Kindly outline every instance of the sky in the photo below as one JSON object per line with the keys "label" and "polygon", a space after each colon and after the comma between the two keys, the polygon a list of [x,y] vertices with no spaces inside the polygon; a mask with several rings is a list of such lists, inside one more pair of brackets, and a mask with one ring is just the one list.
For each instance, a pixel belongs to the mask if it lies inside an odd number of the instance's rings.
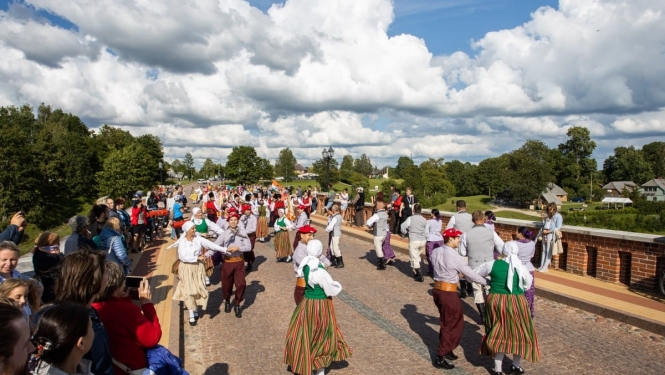
{"label": "sky", "polygon": [[208,157],[223,164],[234,145],[254,146],[258,154],[274,163],[281,149],[289,147],[303,166],[321,157],[321,150],[332,146],[339,161],[343,156],[367,154],[376,166],[394,166],[399,156],[411,156],[417,163],[430,158],[476,162],[519,148],[528,139],[540,139],[552,148],[566,141],[566,131],[573,126],[586,126],[597,144],[593,157],[601,164],[619,146],[642,145],[665,137],[665,2],[658,0],[291,0],[285,2],[230,0],[96,0],[0,0],[0,106],[46,103],[79,116],[91,129],[107,124],[129,130],[133,135],[154,134],[163,141],[167,161],[192,153],[198,166]]}

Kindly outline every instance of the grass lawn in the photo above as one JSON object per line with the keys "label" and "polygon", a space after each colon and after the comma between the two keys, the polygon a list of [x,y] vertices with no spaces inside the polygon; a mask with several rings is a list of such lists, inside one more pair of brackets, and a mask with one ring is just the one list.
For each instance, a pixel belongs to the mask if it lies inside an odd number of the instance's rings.
{"label": "grass lawn", "polygon": [[499,218],[509,218],[522,220],[533,221],[540,221],[540,218],[536,216],[528,215],[523,213],[512,211],[500,211],[496,212],[495,210],[495,215]]}
{"label": "grass lawn", "polygon": [[462,200],[466,201],[467,211],[471,212],[476,210],[480,210],[485,211],[493,208],[487,203],[492,199],[490,197],[482,195],[475,195],[477,196],[457,197],[451,198],[446,202],[435,207],[436,208],[442,211],[456,212],[456,206],[451,202],[453,201]]}

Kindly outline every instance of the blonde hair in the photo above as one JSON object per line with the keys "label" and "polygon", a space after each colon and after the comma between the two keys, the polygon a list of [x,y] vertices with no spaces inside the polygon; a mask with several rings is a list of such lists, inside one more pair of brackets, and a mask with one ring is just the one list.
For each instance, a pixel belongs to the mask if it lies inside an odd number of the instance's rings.
{"label": "blonde hair", "polygon": [[113,229],[118,232],[120,232],[121,228],[120,221],[117,217],[113,217],[108,219],[105,225],[107,227],[109,227]]}
{"label": "blonde hair", "polygon": [[15,289],[19,287],[26,287],[26,297],[27,303],[30,307],[32,311],[37,311],[40,307],[41,304],[39,299],[38,286],[37,282],[34,280],[28,280],[15,278],[4,280],[4,282],[0,285],[0,297],[4,297],[9,298],[9,294]]}
{"label": "blonde hair", "polygon": [[35,245],[33,251],[38,249],[40,247],[56,245],[60,243],[60,239],[59,235],[53,232],[43,232],[35,239],[34,243]]}

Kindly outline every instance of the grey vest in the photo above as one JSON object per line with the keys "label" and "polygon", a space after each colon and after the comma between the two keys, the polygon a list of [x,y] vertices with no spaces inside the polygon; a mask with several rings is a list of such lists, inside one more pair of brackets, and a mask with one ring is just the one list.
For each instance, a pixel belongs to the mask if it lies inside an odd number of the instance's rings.
{"label": "grey vest", "polygon": [[494,243],[494,232],[490,229],[481,224],[473,227],[468,231],[466,233],[466,239],[468,262],[469,266],[473,269],[486,262],[493,261]]}
{"label": "grey vest", "polygon": [[459,212],[453,216],[455,220],[454,228],[464,233],[470,230],[474,225],[471,214],[465,211]]}
{"label": "grey vest", "polygon": [[380,236],[378,237],[384,236],[386,235],[388,219],[388,215],[385,210],[381,210],[376,212],[376,216],[377,214],[379,218],[379,220],[374,223],[372,230],[372,234],[375,236]]}
{"label": "grey vest", "polygon": [[427,221],[423,216],[419,215],[410,216],[410,224],[408,228],[409,238],[410,241],[426,241],[427,237],[426,229]]}
{"label": "grey vest", "polygon": [[333,237],[341,237],[342,231],[342,224],[341,215],[338,214],[334,216],[338,216],[340,220],[336,220],[336,222],[333,228]]}

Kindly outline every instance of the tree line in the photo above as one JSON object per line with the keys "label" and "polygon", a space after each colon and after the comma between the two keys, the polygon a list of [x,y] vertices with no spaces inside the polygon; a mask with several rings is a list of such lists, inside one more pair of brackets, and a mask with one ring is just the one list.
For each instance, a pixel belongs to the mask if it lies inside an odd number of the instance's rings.
{"label": "tree line", "polygon": [[161,141],[153,135],[133,136],[127,131],[105,125],[97,131],[90,130],[78,116],[42,104],[35,111],[30,105],[0,107],[0,159],[4,165],[0,169],[0,217],[4,222],[17,211],[23,211],[28,221],[43,230],[59,225],[78,212],[81,204],[103,195],[130,197],[137,190],[148,190],[158,184],[162,172],[159,167],[163,157]]}

